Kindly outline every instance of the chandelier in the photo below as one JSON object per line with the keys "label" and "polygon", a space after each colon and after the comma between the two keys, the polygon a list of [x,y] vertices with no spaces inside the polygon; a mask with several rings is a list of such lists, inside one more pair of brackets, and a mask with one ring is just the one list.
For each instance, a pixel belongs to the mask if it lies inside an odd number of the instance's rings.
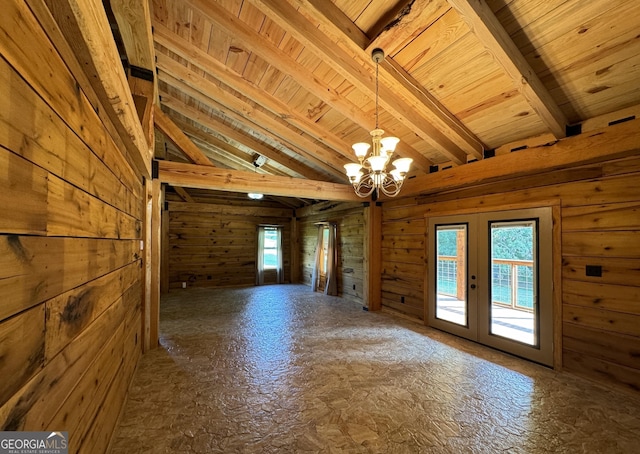
{"label": "chandelier", "polygon": [[[378,119],[378,65],[384,58],[384,53],[382,49],[373,49],[372,54],[372,60],[376,63],[375,88],[375,129],[370,132],[372,139],[372,144],[362,142],[351,145],[360,163],[350,163],[343,165],[357,195],[361,197],[367,197],[375,191],[374,198],[381,192],[387,196],[394,197],[399,193],[406,175],[412,162],[412,158],[402,158],[392,161],[393,170],[386,170],[399,139],[395,137],[382,137],[385,131],[379,128]],[[367,158],[370,147],[371,151]]]}

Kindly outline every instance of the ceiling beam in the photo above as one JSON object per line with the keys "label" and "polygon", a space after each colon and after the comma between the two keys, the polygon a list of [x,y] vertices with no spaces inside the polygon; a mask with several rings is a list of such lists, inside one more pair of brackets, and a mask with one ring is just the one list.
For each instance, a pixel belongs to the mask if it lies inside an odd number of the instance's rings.
{"label": "ceiling beam", "polygon": [[258,168],[254,166],[253,161],[255,157],[255,153],[241,149],[233,144],[229,141],[221,139],[211,132],[190,124],[185,121],[173,120],[189,138],[196,143],[203,147],[208,157],[215,161],[221,162],[224,167],[248,170],[261,173],[285,175],[293,177],[304,177],[272,160],[267,160],[267,163]]}
{"label": "ceiling beam", "polygon": [[130,89],[110,27],[102,1],[96,0],[45,0],[48,7],[84,69],[98,98],[117,130],[137,171],[147,177],[151,177],[151,163],[153,148],[148,142],[137,114]]}
{"label": "ceiling beam", "polygon": [[154,105],[154,123],[157,128],[193,163],[203,165],[213,166],[210,160],[182,131],[160,108],[158,105]]}
{"label": "ceiling beam", "polygon": [[433,193],[458,188],[558,170],[636,155],[640,152],[640,119],[638,119],[571,137],[559,140],[554,144],[534,147],[461,166],[407,180],[402,187],[402,196],[408,196]]}
{"label": "ceiling beam", "polygon": [[293,149],[314,164],[323,168],[333,175],[347,180],[343,167],[349,160],[316,142],[312,138],[292,129],[286,124],[243,100],[163,54],[159,54],[157,64],[160,71],[159,78],[206,105],[214,107],[223,112],[228,117],[243,125],[246,129],[258,131],[266,136],[276,136],[278,141],[286,147]]}
{"label": "ceiling beam", "polygon": [[[290,56],[271,43],[254,30],[246,25],[226,9],[214,2],[186,0],[194,7],[207,19],[230,34],[236,40],[251,51],[283,73],[288,75],[305,89],[348,119],[367,131],[374,129],[375,125],[375,120],[372,116],[368,115],[339,92],[323,83],[310,71]],[[401,141],[396,151],[400,156],[413,158],[414,167],[428,173],[430,167],[433,163],[419,152]],[[154,26],[161,30],[162,24],[154,21]],[[386,130],[391,134],[400,135],[391,130]]]}
{"label": "ceiling beam", "polygon": [[384,49],[387,54],[392,57],[417,37],[436,20],[444,14],[451,8],[446,0],[418,1],[411,0],[402,0],[390,15],[384,17],[366,34],[373,39],[363,47],[370,54],[373,49],[378,48]]}
{"label": "ceiling beam", "polygon": [[279,150],[270,147],[265,144],[241,131],[231,127],[225,124],[221,121],[201,111],[163,93],[162,98],[163,105],[190,119],[192,121],[199,124],[260,154],[309,179],[325,179],[326,175],[317,171]]}
{"label": "ceiling beam", "polygon": [[[382,64],[380,68],[380,103],[383,108],[445,156],[457,164],[467,163],[467,153],[478,157],[482,155],[483,144],[470,133],[465,133],[467,128],[433,98],[388,65]],[[329,20],[321,10],[316,9],[315,5],[321,5],[323,10],[330,7],[327,2],[298,0],[297,4],[308,14],[325,26],[341,42],[348,46],[349,52],[344,51],[324,33],[307,20],[305,16],[289,3],[276,0],[249,0],[281,27],[290,33],[308,49],[329,64],[352,84],[373,99],[375,97],[373,73],[374,64],[365,50],[346,37],[343,30]],[[353,55],[358,56],[367,69],[354,59]],[[416,96],[417,91],[421,92],[421,96]],[[334,15],[342,12],[335,11]]]}
{"label": "ceiling beam", "polygon": [[354,191],[351,185],[331,183],[286,177],[255,174],[255,173],[223,169],[213,167],[167,161],[158,161],[159,169],[159,178],[161,182],[176,186],[213,190],[219,190],[244,193],[257,192],[270,195],[316,199],[320,197],[324,200],[361,201]]}
{"label": "ceiling beam", "polygon": [[565,137],[568,120],[553,98],[501,24],[484,0],[449,0],[449,2],[467,24],[478,39],[505,70],[522,96],[526,99],[532,108],[557,138]]}
{"label": "ceiling beam", "polygon": [[185,201],[183,202],[191,203],[195,203],[195,201],[192,197],[187,191],[187,190],[179,186],[172,187],[178,195]]}
{"label": "ceiling beam", "polygon": [[153,42],[149,1],[145,0],[110,0],[110,4],[118,25],[118,29],[122,38],[130,65],[145,69],[155,73],[155,54]]}

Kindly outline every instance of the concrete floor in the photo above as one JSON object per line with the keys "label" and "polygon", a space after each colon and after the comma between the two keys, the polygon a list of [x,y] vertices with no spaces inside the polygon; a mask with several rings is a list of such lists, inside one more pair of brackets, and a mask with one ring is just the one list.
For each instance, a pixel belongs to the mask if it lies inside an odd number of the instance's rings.
{"label": "concrete floor", "polygon": [[111,454],[132,453],[559,453],[631,453],[640,451],[640,395],[624,394],[568,374],[564,374],[383,313],[371,313],[342,299],[312,293],[307,286],[289,285],[227,290],[191,289],[173,292],[161,302],[161,347],[144,355],[135,376],[125,410],[113,440]]}

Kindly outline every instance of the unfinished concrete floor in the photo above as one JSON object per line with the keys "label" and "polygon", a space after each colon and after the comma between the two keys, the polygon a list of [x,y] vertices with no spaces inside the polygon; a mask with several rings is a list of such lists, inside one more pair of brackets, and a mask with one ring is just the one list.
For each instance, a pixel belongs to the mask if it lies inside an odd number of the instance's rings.
{"label": "unfinished concrete floor", "polygon": [[161,302],[161,347],[144,355],[137,371],[122,420],[114,436],[111,453],[497,453],[640,453],[640,401],[636,396],[618,392],[565,373],[561,373],[386,314],[368,312],[345,300],[313,293],[306,286],[290,285],[227,290],[192,289],[173,292]]}

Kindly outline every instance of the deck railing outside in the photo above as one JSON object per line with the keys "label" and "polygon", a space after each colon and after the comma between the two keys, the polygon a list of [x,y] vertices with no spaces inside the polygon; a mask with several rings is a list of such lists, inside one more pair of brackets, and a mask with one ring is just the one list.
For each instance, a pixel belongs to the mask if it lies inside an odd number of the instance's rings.
{"label": "deck railing outside", "polygon": [[[533,271],[533,261],[522,260],[492,259],[492,299],[494,303],[521,310],[532,311],[534,300]],[[464,295],[464,290],[457,287],[466,279],[458,279],[458,260],[456,256],[442,256],[438,256],[437,282],[438,293],[453,296]]]}

